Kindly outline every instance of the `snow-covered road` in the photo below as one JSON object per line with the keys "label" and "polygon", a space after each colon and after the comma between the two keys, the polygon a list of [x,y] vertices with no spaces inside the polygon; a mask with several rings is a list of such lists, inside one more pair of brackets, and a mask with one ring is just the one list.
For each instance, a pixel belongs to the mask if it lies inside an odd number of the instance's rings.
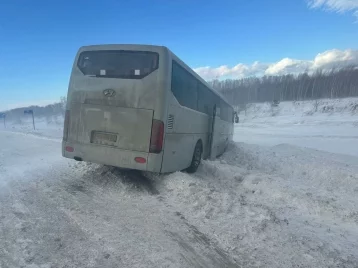
{"label": "snow-covered road", "polygon": [[60,142],[29,135],[0,132],[1,147],[0,180],[2,185],[0,195],[1,208],[0,213],[0,267],[170,267],[219,267],[223,265],[230,267],[238,266],[230,256],[208,237],[193,226],[177,211],[163,201],[163,197],[151,182],[140,174],[115,170],[69,161],[60,157]]}
{"label": "snow-covered road", "polygon": [[[292,135],[293,123],[285,131],[284,123],[256,122],[238,124],[236,130],[238,143],[233,143],[225,154],[215,161],[204,161],[196,174],[192,175],[180,172],[167,175],[145,174],[72,161],[61,157],[60,130],[55,129],[24,133],[22,129],[14,129],[0,132],[0,267],[48,268],[53,267],[276,267],[358,267],[358,158],[352,155],[335,154],[291,145],[280,139],[271,143],[266,131],[298,136],[311,131],[302,124],[301,130]],[[241,142],[243,137],[251,138],[256,145]],[[350,134],[351,143],[357,139]],[[275,145],[269,148],[258,144]],[[342,130],[339,135],[344,136],[347,131]]]}

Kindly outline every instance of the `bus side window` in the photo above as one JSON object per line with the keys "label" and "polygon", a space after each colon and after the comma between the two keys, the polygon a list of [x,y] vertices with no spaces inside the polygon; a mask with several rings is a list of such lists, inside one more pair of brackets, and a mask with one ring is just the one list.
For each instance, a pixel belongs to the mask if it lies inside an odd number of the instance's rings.
{"label": "bus side window", "polygon": [[173,60],[172,67],[172,82],[171,89],[175,97],[180,104],[180,105],[196,110],[198,109],[197,104],[198,101],[197,83],[194,77],[178,64]]}
{"label": "bus side window", "polygon": [[213,104],[214,94],[205,86],[201,83],[199,81],[198,86],[198,111],[205,113],[211,116],[213,111]]}

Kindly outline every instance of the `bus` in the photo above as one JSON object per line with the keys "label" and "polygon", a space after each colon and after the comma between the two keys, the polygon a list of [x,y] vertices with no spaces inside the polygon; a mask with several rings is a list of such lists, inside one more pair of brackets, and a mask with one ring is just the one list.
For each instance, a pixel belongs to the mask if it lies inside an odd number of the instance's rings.
{"label": "bus", "polygon": [[[233,107],[216,91],[212,88],[196,73],[167,48],[163,46],[118,44],[85,46],[80,48],[75,58],[69,83],[63,133],[62,152],[63,157],[127,169],[132,169],[160,173],[166,173],[184,170],[191,173],[196,171],[202,160],[209,157],[211,148],[215,147],[215,156],[222,154],[233,137],[234,121],[238,119]],[[213,125],[214,119],[217,131],[217,138],[213,141]]]}

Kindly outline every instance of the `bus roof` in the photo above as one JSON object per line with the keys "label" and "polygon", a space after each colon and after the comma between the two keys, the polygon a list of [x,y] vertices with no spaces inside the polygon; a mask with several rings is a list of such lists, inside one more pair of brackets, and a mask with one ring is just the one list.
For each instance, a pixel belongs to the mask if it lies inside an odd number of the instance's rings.
{"label": "bus roof", "polygon": [[99,44],[97,45],[89,45],[80,47],[79,52],[85,51],[96,50],[116,50],[121,49],[128,50],[132,49],[133,50],[141,50],[156,51],[167,50],[169,49],[163,46],[154,45],[138,44]]}

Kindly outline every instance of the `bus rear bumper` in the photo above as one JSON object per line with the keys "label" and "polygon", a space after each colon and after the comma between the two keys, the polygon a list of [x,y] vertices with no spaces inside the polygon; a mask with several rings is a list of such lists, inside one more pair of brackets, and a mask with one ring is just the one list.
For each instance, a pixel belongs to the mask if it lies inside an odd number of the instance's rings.
{"label": "bus rear bumper", "polygon": [[[125,150],[107,146],[96,145],[92,144],[83,144],[72,142],[62,141],[62,153],[63,157],[73,159],[100,164],[118,167],[159,173],[161,172],[162,158],[163,153],[157,154],[153,154],[144,152],[140,152]],[[138,163],[135,159],[137,158],[143,158],[147,161],[144,163]]]}

